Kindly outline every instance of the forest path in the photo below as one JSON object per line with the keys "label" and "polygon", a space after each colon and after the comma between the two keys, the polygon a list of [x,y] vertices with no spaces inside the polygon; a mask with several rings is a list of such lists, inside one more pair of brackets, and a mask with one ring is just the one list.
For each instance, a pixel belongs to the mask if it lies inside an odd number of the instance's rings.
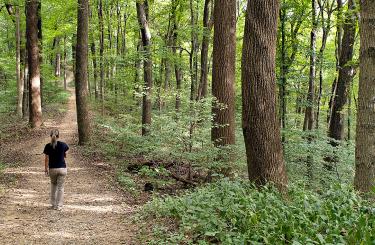
{"label": "forest path", "polygon": [[[56,125],[53,121],[45,121],[45,125],[48,129],[56,127],[60,130],[61,140],[67,142],[70,147],[67,157],[68,174],[66,178],[65,186],[64,207],[62,211],[49,210],[49,178],[44,176],[44,156],[40,154],[50,139],[48,135],[42,138],[29,140],[15,147],[27,152],[28,157],[20,167],[8,168],[4,174],[14,174],[18,175],[16,184],[0,196],[0,244],[134,244],[132,236],[133,232],[129,219],[135,209],[125,203],[125,199],[116,187],[106,170],[100,169],[92,164],[81,162],[78,157],[76,146],[77,142],[77,129],[74,89],[70,89],[71,94],[66,115],[60,123]],[[72,73],[69,78],[72,80]]]}

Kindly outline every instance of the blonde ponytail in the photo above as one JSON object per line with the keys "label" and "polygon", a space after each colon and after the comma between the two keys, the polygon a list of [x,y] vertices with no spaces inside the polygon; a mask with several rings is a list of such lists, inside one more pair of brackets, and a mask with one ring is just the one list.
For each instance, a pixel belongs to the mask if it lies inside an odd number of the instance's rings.
{"label": "blonde ponytail", "polygon": [[57,139],[59,136],[59,131],[57,129],[53,129],[50,134],[51,138],[51,144],[53,149],[55,149],[57,144]]}

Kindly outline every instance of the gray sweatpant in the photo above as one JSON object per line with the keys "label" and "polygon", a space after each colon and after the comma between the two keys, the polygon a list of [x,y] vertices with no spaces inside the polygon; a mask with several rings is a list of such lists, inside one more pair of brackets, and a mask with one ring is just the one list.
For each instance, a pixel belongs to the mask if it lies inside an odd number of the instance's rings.
{"label": "gray sweatpant", "polygon": [[50,170],[49,168],[49,173],[51,181],[51,205],[56,208],[61,208],[63,204],[64,187],[65,177],[67,174],[67,169],[65,168],[51,168]]}

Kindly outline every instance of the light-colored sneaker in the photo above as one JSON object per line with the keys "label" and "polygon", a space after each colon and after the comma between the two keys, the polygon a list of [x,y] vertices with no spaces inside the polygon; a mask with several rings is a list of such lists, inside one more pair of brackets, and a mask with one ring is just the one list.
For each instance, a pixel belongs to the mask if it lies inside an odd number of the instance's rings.
{"label": "light-colored sneaker", "polygon": [[58,211],[62,211],[62,207],[58,206],[57,206],[53,208],[55,209],[54,210]]}

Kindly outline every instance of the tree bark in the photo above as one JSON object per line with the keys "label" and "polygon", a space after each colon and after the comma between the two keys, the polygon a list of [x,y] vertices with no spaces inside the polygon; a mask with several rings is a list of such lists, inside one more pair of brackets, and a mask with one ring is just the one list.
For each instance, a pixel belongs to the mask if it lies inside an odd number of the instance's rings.
{"label": "tree bark", "polygon": [[63,56],[64,54],[63,65],[63,71],[64,75],[63,73],[64,79],[64,90],[67,90],[67,55],[66,38],[66,34],[64,37],[64,51]]}
{"label": "tree bark", "polygon": [[15,32],[16,40],[16,69],[17,87],[18,95],[17,104],[17,108],[16,112],[19,117],[22,117],[22,107],[24,88],[24,83],[23,78],[21,72],[21,41],[20,20],[20,13],[19,8],[20,7],[16,6],[15,15],[15,21],[16,29],[15,27],[16,33]]}
{"label": "tree bark", "polygon": [[[173,41],[172,44],[172,51],[174,56],[176,60],[181,58],[181,50],[179,56],[177,53],[178,34],[177,29],[178,31],[177,15],[176,10],[177,12],[178,3],[176,0],[172,0],[172,15],[171,17],[173,25],[172,34]],[[176,82],[176,87],[177,93],[176,91],[175,109],[178,113],[179,112],[181,105],[181,100],[180,98],[182,86],[182,71],[179,63],[175,62],[174,66]]]}
{"label": "tree bark", "polygon": [[140,26],[141,31],[142,43],[143,49],[145,53],[144,66],[144,86],[143,95],[142,118],[142,135],[147,135],[149,132],[149,128],[151,124],[151,120],[152,104],[151,100],[153,83],[152,73],[152,69],[151,44],[151,33],[149,28],[148,17],[148,1],[146,0],[145,1],[136,3],[138,21]]}
{"label": "tree bark", "polygon": [[374,71],[375,63],[375,24],[375,1],[369,0],[363,0],[361,3],[360,17],[361,15],[360,28],[360,70],[359,85],[358,108],[357,126],[356,133],[356,164],[354,185],[357,190],[364,193],[373,193],[369,194],[374,198],[375,194],[373,191],[375,186],[375,164],[374,160],[375,156],[375,100],[375,88],[374,84],[375,70]]}
{"label": "tree bark", "polygon": [[211,9],[210,11],[211,0],[205,0],[203,19],[203,29],[204,27],[203,34],[202,44],[201,55],[201,66],[200,81],[198,91],[198,95],[197,99],[200,100],[199,99],[207,97],[208,85],[208,56],[210,41],[211,32],[213,25],[213,16],[212,12],[211,14],[209,13],[213,11]]}
{"label": "tree bark", "polygon": [[102,0],[99,0],[98,13],[100,35],[99,42],[99,52],[100,80],[99,88],[100,92],[100,99],[101,105],[102,115],[104,115],[104,31],[103,12],[103,5]]}
{"label": "tree bark", "polygon": [[29,77],[29,123],[32,128],[37,128],[41,126],[42,122],[41,87],[41,78],[39,61],[40,61],[39,56],[38,33],[38,10],[39,0],[31,0],[26,2],[26,22],[27,44],[28,55]]}
{"label": "tree bark", "polygon": [[311,130],[313,129],[315,120],[314,119],[314,109],[313,111],[314,105],[314,93],[316,73],[316,35],[318,22],[317,21],[317,5],[316,0],[312,0],[312,29],[310,35],[310,62],[309,83],[307,101],[306,100],[307,104],[305,112],[304,125],[303,130]]}
{"label": "tree bark", "polygon": [[356,29],[356,23],[357,19],[355,11],[355,5],[354,0],[348,0],[348,9],[347,14],[343,28],[344,32],[343,33],[341,52],[339,60],[339,71],[336,88],[336,92],[334,96],[332,107],[332,111],[331,118],[329,126],[328,136],[334,139],[338,140],[342,140],[344,136],[345,117],[343,111],[344,107],[347,102],[348,94],[348,88],[353,80],[354,74],[354,69],[351,63],[353,58],[354,48]]}
{"label": "tree bark", "polygon": [[212,83],[212,94],[216,99],[212,106],[213,120],[213,125],[211,133],[211,138],[215,145],[220,146],[235,144],[235,92],[234,88],[235,82],[236,45],[236,0],[215,0],[214,9],[214,16],[215,20],[214,27],[213,58]]}
{"label": "tree bark", "polygon": [[242,111],[243,119],[242,124],[245,143],[249,175],[249,179],[259,185],[263,185],[269,182],[274,184],[281,190],[285,190],[287,183],[287,178],[286,171],[283,159],[282,147],[280,137],[280,127],[277,119],[275,73],[276,63],[275,65],[277,38],[277,26],[279,10],[279,1],[275,0],[248,0],[244,36],[242,64],[242,93],[243,107]]}
{"label": "tree bark", "polygon": [[88,110],[88,90],[87,88],[88,80],[88,22],[89,16],[88,12],[89,6],[89,0],[78,0],[78,8],[77,31],[76,58],[75,84],[76,92],[77,121],[78,125],[79,144],[83,145],[89,142],[90,136],[90,122]]}
{"label": "tree bark", "polygon": [[41,17],[42,11],[42,4],[41,0],[36,0],[38,1],[38,5],[37,16],[38,20],[37,24],[38,28],[38,33],[39,51],[39,57],[40,75],[40,90],[41,104],[43,107],[44,103],[43,89],[44,83],[42,71],[43,59],[43,39],[42,20],[42,15]]}

